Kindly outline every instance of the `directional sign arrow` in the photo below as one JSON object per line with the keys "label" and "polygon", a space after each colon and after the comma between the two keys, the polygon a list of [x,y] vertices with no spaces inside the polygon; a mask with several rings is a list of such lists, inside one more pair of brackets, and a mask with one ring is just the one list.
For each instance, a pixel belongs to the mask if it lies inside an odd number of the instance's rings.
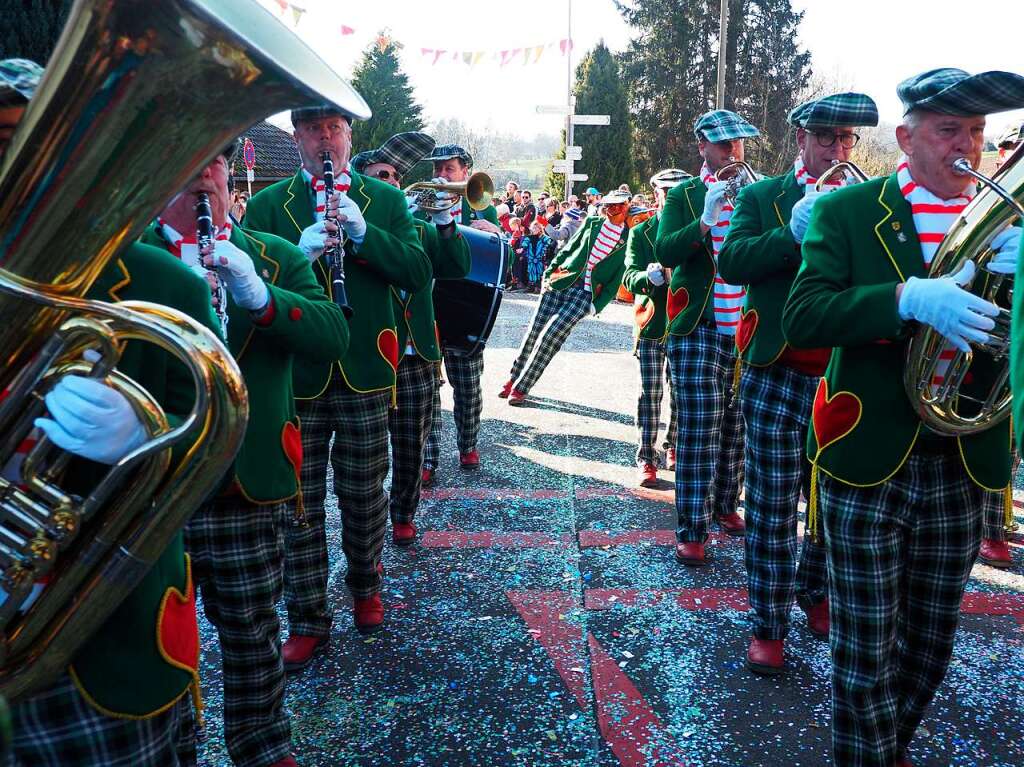
{"label": "directional sign arrow", "polygon": [[572,123],[575,125],[610,125],[610,115],[578,115],[580,114],[571,116]]}

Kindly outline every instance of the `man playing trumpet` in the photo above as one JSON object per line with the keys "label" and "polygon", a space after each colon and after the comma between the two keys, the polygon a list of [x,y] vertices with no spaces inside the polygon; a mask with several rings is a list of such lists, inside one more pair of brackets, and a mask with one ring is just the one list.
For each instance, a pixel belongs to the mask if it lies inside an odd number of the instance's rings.
{"label": "man playing trumpet", "polygon": [[[788,173],[747,186],[740,193],[719,260],[720,274],[729,282],[746,285],[747,295],[735,342],[744,367],[739,394],[745,429],[745,560],[753,635],[747,654],[747,667],[759,674],[780,674],[784,667],[783,642],[788,632],[789,614],[794,598],[806,613],[811,633],[827,639],[829,629],[825,553],[821,542],[806,532],[797,567],[797,520],[800,497],[810,498],[811,468],[804,451],[815,388],[828,362],[832,349],[799,349],[786,344],[781,327],[782,309],[801,260],[800,245],[813,204],[819,197],[818,178],[837,162],[846,162],[857,139],[856,126],[878,124],[877,106],[868,96],[857,93],[839,93],[800,104],[788,116],[795,128],[799,154]],[[833,176],[828,189],[838,189],[845,179]]]}
{"label": "man playing trumpet", "polygon": [[[817,493],[827,550],[832,661],[832,738],[835,763],[841,767],[910,765],[907,748],[947,669],[951,657],[961,598],[979,547],[985,494],[1007,488],[1010,478],[1009,421],[969,436],[945,437],[923,425],[904,390],[902,376],[908,341],[917,324],[931,327],[957,351],[987,340],[998,308],[965,289],[975,279],[987,279],[989,273],[1013,274],[1019,255],[1019,229],[1003,230],[990,241],[995,254],[981,273],[969,262],[955,274],[929,277],[929,266],[945,234],[975,193],[974,182],[953,167],[963,157],[975,168],[981,161],[986,114],[1024,106],[1024,77],[1004,72],[968,73],[948,68],[928,71],[903,81],[897,89],[906,113],[895,134],[905,156],[894,174],[842,189],[816,200],[802,245],[803,261],[782,314],[786,342],[798,348],[834,347],[828,368],[814,398],[807,457],[817,465]],[[977,363],[973,364],[974,385],[982,386],[998,372]]]}

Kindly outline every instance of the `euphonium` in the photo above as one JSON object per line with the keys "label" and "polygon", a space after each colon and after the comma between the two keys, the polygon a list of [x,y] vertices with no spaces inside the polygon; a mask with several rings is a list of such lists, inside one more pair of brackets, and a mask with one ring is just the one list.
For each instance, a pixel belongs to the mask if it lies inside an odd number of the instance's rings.
{"label": "euphonium", "polygon": [[825,185],[835,176],[842,174],[842,179],[852,179],[852,183],[862,183],[870,179],[868,175],[861,170],[856,164],[851,161],[833,161],[833,163],[821,176],[816,182],[815,187],[815,192],[821,192]]}
{"label": "euphonium", "polygon": [[715,174],[715,180],[729,182],[725,194],[726,198],[731,204],[735,204],[739,191],[744,187],[758,180],[758,175],[748,163],[730,158],[729,162],[721,167]]}
{"label": "euphonium", "polygon": [[[364,101],[254,0],[77,0],[44,76],[0,165],[0,467],[6,466],[43,409],[41,396],[62,375],[73,372],[102,378],[128,396],[152,438],[108,470],[82,498],[59,486],[68,456],[42,438],[25,458],[19,486],[0,478],[0,694],[15,700],[48,684],[141,579],[194,510],[214,490],[241,443],[247,419],[247,394],[237,366],[215,335],[178,312],[142,301],[110,304],[83,298],[100,272],[139,236],[154,214],[240,132],[269,113],[310,102],[335,102],[358,116],[369,116]],[[152,342],[184,362],[195,387],[195,406],[173,430],[153,397],[114,369],[124,341]],[[33,602],[34,584],[47,580]]]}
{"label": "euphonium", "polygon": [[[477,211],[486,209],[490,205],[494,190],[493,182],[489,175],[483,172],[475,172],[465,182],[416,182],[406,187],[404,193],[408,196],[415,193],[417,197],[416,202],[419,209],[427,213],[434,213],[446,211],[459,203],[461,197],[465,196],[471,209]],[[436,192],[446,192],[451,195],[448,200],[437,201]]]}
{"label": "euphonium", "polygon": [[[1012,397],[1009,382],[1010,303],[1014,276],[992,273],[986,268],[995,254],[990,245],[992,240],[1013,218],[1024,215],[1024,147],[1020,147],[992,179],[972,169],[968,160],[962,158],[953,163],[956,169],[983,182],[984,186],[956,220],[943,240],[932,262],[929,278],[956,274],[970,259],[977,268],[975,278],[965,287],[976,295],[999,306],[1000,312],[985,344],[971,343],[972,351],[965,353],[953,350],[946,340],[930,327],[921,325],[908,345],[904,375],[905,388],[913,406],[925,425],[939,433],[952,436],[963,436],[986,430],[1009,417]],[[971,379],[991,382],[984,390]],[[974,369],[979,375],[968,377]]]}

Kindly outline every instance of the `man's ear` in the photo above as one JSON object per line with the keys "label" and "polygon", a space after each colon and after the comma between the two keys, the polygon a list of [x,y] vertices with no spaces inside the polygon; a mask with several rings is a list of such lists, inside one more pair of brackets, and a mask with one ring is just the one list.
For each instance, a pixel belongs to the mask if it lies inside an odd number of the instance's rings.
{"label": "man's ear", "polygon": [[902,124],[896,127],[896,138],[901,151],[909,157],[912,156],[912,132],[907,126]]}

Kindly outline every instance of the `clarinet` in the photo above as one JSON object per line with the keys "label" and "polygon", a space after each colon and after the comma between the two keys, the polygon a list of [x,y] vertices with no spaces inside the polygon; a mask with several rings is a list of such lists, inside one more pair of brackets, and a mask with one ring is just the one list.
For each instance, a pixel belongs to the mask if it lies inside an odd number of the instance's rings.
{"label": "clarinet", "polygon": [[[333,299],[348,319],[353,313],[347,299],[343,262],[344,254],[343,245],[343,231],[339,224],[339,230],[336,236],[342,243],[325,249],[323,255],[330,271],[332,286]],[[322,152],[321,157],[323,165],[323,175],[325,191],[325,219],[330,198],[334,191],[334,167],[329,152]]]}
{"label": "clarinet", "polygon": [[[197,196],[197,201],[194,207],[197,221],[197,247],[201,253],[214,243],[214,227],[212,217],[212,211],[207,193],[199,192]],[[222,280],[215,267],[206,267],[209,274],[213,275],[216,286],[213,290],[217,300],[215,310],[220,326],[223,338],[227,339],[227,293]],[[213,254],[212,248],[209,254]]]}

